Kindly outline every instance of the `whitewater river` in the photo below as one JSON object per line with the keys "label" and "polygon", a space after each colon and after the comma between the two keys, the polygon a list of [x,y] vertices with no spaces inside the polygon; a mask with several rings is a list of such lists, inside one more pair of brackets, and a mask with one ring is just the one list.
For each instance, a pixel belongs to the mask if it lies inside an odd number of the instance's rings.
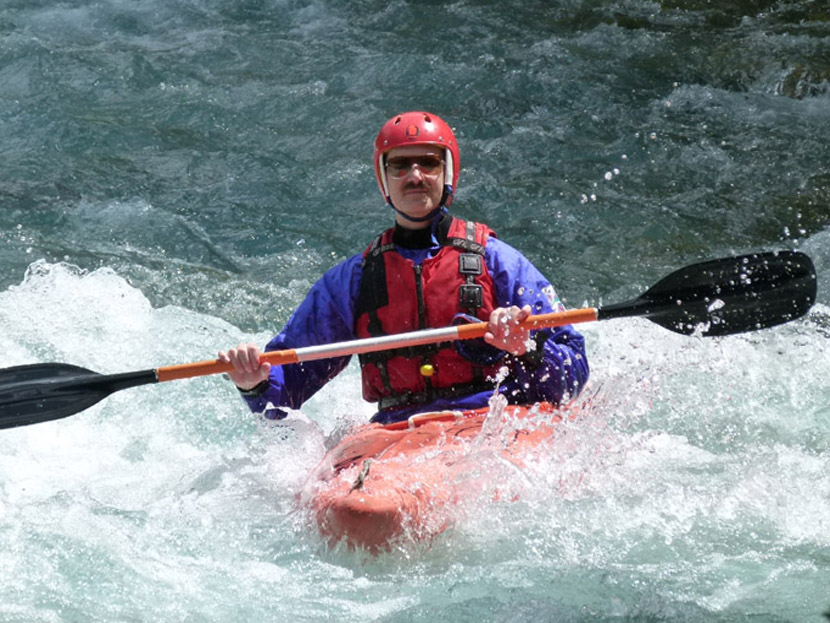
{"label": "whitewater river", "polygon": [[[376,188],[370,161],[372,139],[385,118],[404,109],[432,109],[456,127],[463,161],[455,214],[485,221],[548,275],[569,307],[617,302],[638,295],[668,273],[692,262],[761,250],[796,249],[809,253],[818,269],[818,303],[806,318],[774,329],[717,339],[679,336],[643,319],[583,324],[592,374],[575,418],[562,425],[553,448],[522,470],[495,471],[493,487],[521,490],[519,502],[480,500],[458,511],[464,520],[427,547],[406,542],[377,558],[324,544],[296,499],[332,441],[374,412],[360,397],[356,362],[287,421],[257,421],[220,376],[124,390],[65,420],[0,431],[0,621],[7,623],[427,621],[688,622],[821,623],[830,607],[830,34],[830,11],[819,1],[621,0],[480,1],[259,0],[4,0],[0,16],[0,366],[62,361],[109,374],[208,359],[244,339],[266,343],[326,268],[360,250],[392,220]],[[486,449],[470,460],[492,461]]]}

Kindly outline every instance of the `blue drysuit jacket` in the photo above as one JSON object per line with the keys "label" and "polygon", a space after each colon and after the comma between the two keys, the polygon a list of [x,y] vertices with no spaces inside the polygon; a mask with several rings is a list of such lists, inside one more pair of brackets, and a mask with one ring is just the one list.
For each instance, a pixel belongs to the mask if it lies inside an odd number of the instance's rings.
{"label": "blue drysuit jacket", "polygon": [[[329,270],[313,286],[304,300],[289,319],[282,331],[267,344],[266,351],[290,349],[357,339],[354,331],[356,305],[361,277],[362,254],[357,254]],[[523,365],[522,358],[503,357],[511,372],[497,389],[512,404],[529,404],[546,401],[557,404],[575,397],[586,384],[589,374],[584,338],[570,326],[541,330],[549,336],[543,346],[543,358],[533,366]],[[500,306],[531,306],[534,314],[560,311],[564,309],[551,284],[519,251],[492,236],[486,245],[484,259],[494,283],[494,289]],[[280,419],[287,414],[284,408],[298,409],[329,381],[347,366],[350,356],[272,367],[269,382],[254,395],[243,396],[251,410],[270,419]],[[372,422],[387,423],[403,420],[416,413],[450,409],[470,409],[486,406],[493,392],[487,391],[471,395],[439,400],[415,406],[390,408],[379,412],[372,418]],[[475,361],[477,357],[492,358],[495,349],[480,340],[456,343],[457,348]],[[428,248],[412,249],[398,246],[398,252],[417,264],[441,250],[437,242]]]}

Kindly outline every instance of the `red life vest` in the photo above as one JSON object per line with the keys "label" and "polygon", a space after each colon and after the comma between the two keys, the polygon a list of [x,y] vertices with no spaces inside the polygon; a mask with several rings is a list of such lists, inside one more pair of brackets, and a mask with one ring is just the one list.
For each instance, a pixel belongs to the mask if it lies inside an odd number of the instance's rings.
{"label": "red life vest", "polygon": [[[418,266],[398,253],[393,240],[394,229],[389,229],[375,239],[363,254],[362,275],[356,313],[355,335],[360,338],[401,333],[420,329],[450,326],[458,313],[469,314],[486,321],[497,306],[493,282],[484,261],[484,251],[489,237],[495,234],[485,225],[446,216],[434,232],[441,248],[433,257],[426,259]],[[498,370],[498,364],[482,365],[471,362],[456,351],[452,342],[413,347],[360,355],[364,400],[380,403],[380,409],[402,405],[422,404],[443,397],[448,398],[492,389],[494,384],[488,381]]]}

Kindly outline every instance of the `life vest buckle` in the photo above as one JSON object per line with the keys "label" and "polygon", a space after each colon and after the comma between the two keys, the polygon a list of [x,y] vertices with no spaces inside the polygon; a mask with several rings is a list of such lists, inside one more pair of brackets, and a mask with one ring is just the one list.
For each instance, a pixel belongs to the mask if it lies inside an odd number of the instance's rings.
{"label": "life vest buckle", "polygon": [[483,306],[483,287],[478,284],[464,284],[459,287],[459,303],[462,308],[479,308]]}
{"label": "life vest buckle", "polygon": [[459,272],[464,275],[480,275],[483,273],[482,260],[481,256],[477,254],[467,253],[461,253],[459,256]]}

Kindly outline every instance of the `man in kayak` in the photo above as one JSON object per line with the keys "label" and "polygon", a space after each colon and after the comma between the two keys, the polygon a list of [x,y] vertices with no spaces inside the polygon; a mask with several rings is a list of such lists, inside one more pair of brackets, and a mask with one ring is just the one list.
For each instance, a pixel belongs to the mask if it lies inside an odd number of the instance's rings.
{"label": "man in kayak", "polygon": [[[383,196],[396,215],[394,226],[374,239],[367,249],[325,272],[293,314],[280,334],[267,343],[266,351],[289,349],[487,320],[489,329],[483,340],[457,341],[360,355],[364,399],[379,404],[372,422],[391,423],[421,412],[485,407],[496,388],[511,404],[531,404],[545,401],[557,404],[577,396],[590,375],[583,337],[570,326],[530,331],[518,324],[530,315],[565,310],[550,283],[522,254],[497,238],[488,226],[452,217],[448,210],[457,186],[460,164],[458,145],[450,127],[435,114],[408,111],[387,121],[376,138],[373,157],[376,176]],[[348,365],[349,356],[280,366],[260,361],[260,351],[256,344],[243,344],[218,356],[235,367],[229,375],[252,410],[274,420],[285,417],[287,409],[297,409]]]}

